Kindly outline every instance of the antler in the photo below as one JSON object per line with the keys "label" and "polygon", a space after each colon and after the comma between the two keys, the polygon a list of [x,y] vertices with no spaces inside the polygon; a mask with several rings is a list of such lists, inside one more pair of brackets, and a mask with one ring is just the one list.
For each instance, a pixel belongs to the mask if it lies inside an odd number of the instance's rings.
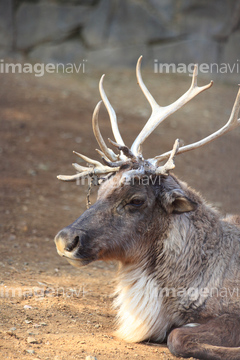
{"label": "antler", "polygon": [[174,159],[177,154],[179,150],[179,139],[176,139],[175,143],[174,144],[173,149],[170,151],[170,155],[168,161],[162,166],[157,167],[156,171],[154,172],[158,175],[166,175],[170,172],[169,171],[174,169],[175,167]]}
{"label": "antler", "polygon": [[[123,181],[137,175],[141,176],[147,173],[153,175],[166,175],[175,167],[174,160],[175,156],[202,146],[212,141],[240,125],[240,119],[238,119],[238,115],[240,108],[240,88],[239,90],[228,122],[219,130],[199,141],[186,146],[179,147],[179,139],[176,140],[172,150],[148,160],[144,160],[142,156],[141,146],[146,139],[160,123],[164,121],[169,116],[175,112],[198,94],[212,86],[213,82],[201,87],[197,86],[197,65],[195,65],[193,75],[192,82],[189,90],[173,103],[164,107],[159,106],[143,82],[141,74],[141,66],[142,56],[138,59],[136,71],[138,82],[140,87],[148,101],[152,109],[152,113],[149,119],[136,139],[133,143],[131,149],[126,146],[123,141],[119,131],[116,114],[109,101],[103,88],[103,84],[104,74],[101,78],[99,84],[99,89],[102,99],[96,106],[92,118],[93,131],[101,150],[97,150],[106,165],[104,165],[97,161],[75,152],[74,153],[88,163],[91,167],[82,166],[78,164],[72,164],[78,172],[77,174],[68,176],[59,174],[58,179],[66,181],[73,181],[77,179],[95,175],[100,175],[119,171],[121,166],[127,163],[132,164],[132,168],[124,173],[122,177]],[[110,143],[120,151],[120,154],[116,155],[113,150],[109,149],[104,141],[99,129],[98,120],[98,116],[102,100],[107,109],[110,119],[112,129],[116,143],[109,139]],[[161,161],[168,159],[165,165],[160,166]]]}
{"label": "antler", "polygon": [[[117,143],[121,145],[125,146],[124,142],[121,136],[118,126],[116,114],[109,101],[103,88],[103,82],[105,75],[102,75],[102,76],[99,83],[99,89],[101,96],[101,97],[108,112],[110,119],[112,129],[114,137]],[[122,160],[126,160],[127,158],[121,153],[118,157]]]}
{"label": "antler", "polygon": [[[93,131],[96,139],[102,151],[101,156],[105,155],[106,157],[112,161],[118,161],[119,159],[119,155],[116,155],[112,150],[107,147],[103,139],[99,129],[98,122],[98,116],[100,108],[102,101],[99,101],[94,110],[92,120]],[[98,150],[97,150],[98,152],[100,151]]]}
{"label": "antler", "polygon": [[[88,176],[105,174],[114,172],[119,171],[121,165],[127,161],[128,157],[123,154],[127,153],[127,148],[130,154],[130,151],[125,145],[120,134],[117,122],[116,114],[109,101],[103,88],[103,80],[105,75],[102,75],[99,84],[99,89],[102,99],[96,106],[93,113],[92,120],[93,131],[96,139],[102,151],[95,149],[101,155],[104,162],[111,166],[103,166],[100,162],[96,161],[76,152],[73,152],[88,163],[94,165],[90,167],[84,167],[78,164],[72,164],[73,166],[79,173],[72,175],[60,175],[56,177],[59,179],[65,181],[75,181],[76,179],[83,178]],[[113,142],[111,143],[118,147],[120,151],[120,155],[116,155],[112,150],[107,147],[105,142],[101,134],[98,123],[98,117],[101,104],[103,100],[104,103],[107,109],[109,115],[113,133],[116,141],[119,143],[117,144]]]}
{"label": "antler", "polygon": [[101,163],[85,156],[74,151],[72,152],[84,160],[88,163],[94,165],[91,167],[84,167],[76,163],[72,164],[73,166],[79,173],[78,173],[74,175],[67,176],[69,175],[58,175],[57,178],[64,181],[74,181],[78,179],[88,177],[86,176],[100,175],[119,171],[119,167],[115,167],[115,168],[107,166],[102,165]]}
{"label": "antler", "polygon": [[138,60],[136,68],[136,74],[139,85],[141,89],[149,103],[152,109],[152,113],[149,119],[140,133],[135,140],[131,148],[134,155],[138,156],[142,156],[141,146],[148,136],[153,132],[156,127],[168,117],[175,112],[193,98],[200,93],[205,90],[211,87],[213,83],[212,81],[207,85],[198,88],[197,81],[197,65],[195,65],[193,75],[192,82],[189,90],[173,103],[167,106],[161,107],[157,103],[147,88],[142,79],[141,72],[141,67],[142,55]]}
{"label": "antler", "polygon": [[[234,103],[230,117],[226,124],[221,128],[220,129],[201,140],[191,144],[184,146],[180,147],[177,154],[181,154],[188,151],[198,148],[216,139],[226,133],[234,129],[238,126],[240,125],[240,117],[238,120],[238,116],[240,108],[240,87],[239,89]],[[167,152],[152,159],[147,160],[156,166],[161,162],[167,159],[171,153],[169,150],[168,152]]]}

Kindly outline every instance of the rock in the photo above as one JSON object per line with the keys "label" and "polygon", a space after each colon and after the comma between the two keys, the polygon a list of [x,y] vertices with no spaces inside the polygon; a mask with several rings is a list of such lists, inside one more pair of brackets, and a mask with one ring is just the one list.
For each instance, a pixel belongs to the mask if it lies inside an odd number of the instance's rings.
{"label": "rock", "polygon": [[174,0],[160,0],[162,1],[156,0],[148,0],[149,8],[151,8],[155,15],[159,17],[162,21],[163,22],[167,22],[171,21],[174,16],[175,2]]}
{"label": "rock", "polygon": [[27,342],[30,344],[37,344],[40,342],[33,337],[29,336],[28,338],[27,336]]}
{"label": "rock", "polygon": [[84,39],[89,46],[94,47],[99,47],[104,44],[110,45],[135,44],[133,45],[142,44],[161,39],[165,39],[176,35],[174,31],[169,29],[167,23],[163,23],[148,7],[136,2],[132,0],[118,0],[114,2],[110,0],[102,0],[96,8],[91,14],[82,34]]}
{"label": "rock", "polygon": [[97,358],[93,356],[87,355],[89,356],[86,356],[85,360],[97,360]]}
{"label": "rock", "polygon": [[15,331],[9,330],[8,329],[5,333],[8,335],[12,336],[16,336],[17,335],[13,332]]}
{"label": "rock", "polygon": [[24,308],[25,310],[32,309],[32,306],[28,305],[24,305]]}
{"label": "rock", "polygon": [[33,336],[35,336],[39,334],[40,333],[34,332],[33,333],[30,329],[30,331],[27,331],[28,335]]}
{"label": "rock", "polygon": [[[206,0],[150,0],[146,1],[132,0],[112,0],[31,1],[27,0],[19,1],[16,7],[13,0],[0,1],[0,60],[10,55],[16,61],[38,60],[52,65],[57,63],[68,64],[76,63],[76,68],[64,73],[84,73],[94,69],[104,70],[109,67],[135,67],[137,59],[140,55],[144,56],[143,66],[148,65],[153,68],[155,59],[165,63],[177,63],[181,62],[187,64],[194,62],[203,63],[223,63],[231,65],[227,73],[221,73],[222,78],[230,79],[239,74],[240,59],[239,41],[240,43],[239,20],[239,6],[237,1],[215,0],[210,1]],[[42,76],[47,72],[56,72],[39,68],[34,72],[36,76]],[[27,173],[32,176],[36,176],[36,170],[30,169]],[[25,137],[25,141],[29,142],[29,137]],[[61,67],[57,72],[63,72]],[[39,66],[44,64],[34,64]]]}
{"label": "rock", "polygon": [[190,34],[197,33],[201,36],[205,35],[204,36],[208,38],[222,27],[227,18],[231,18],[231,7],[233,6],[224,0],[212,1],[203,0],[200,4],[198,0],[181,0],[177,5],[175,1],[175,15],[177,15],[177,24],[180,28],[180,31],[185,34]]}
{"label": "rock", "polygon": [[16,45],[18,49],[28,49],[43,42],[63,39],[70,35],[74,31],[75,31],[86,22],[89,11],[89,7],[84,6],[64,5],[60,5],[52,3],[42,2],[35,4],[25,2],[20,5],[16,15]]}
{"label": "rock", "polygon": [[98,5],[91,13],[87,22],[82,32],[82,37],[83,35],[84,40],[90,47],[101,46],[105,41],[108,30],[109,19],[111,18],[112,6],[114,6],[114,2],[110,0],[101,0]]}
{"label": "rock", "polygon": [[109,25],[108,36],[108,44],[116,45],[116,41],[119,45],[124,44],[131,44],[134,46],[138,44],[147,44],[158,41],[167,39],[168,38],[172,38],[177,35],[173,28],[170,28],[167,22],[162,22],[160,18],[156,16],[154,12],[149,9],[144,3],[131,0],[118,0],[115,10],[112,15],[111,22]]}
{"label": "rock", "polygon": [[47,326],[47,323],[43,322],[41,322],[40,325],[43,326]]}
{"label": "rock", "polygon": [[30,354],[35,354],[35,351],[32,349],[26,350],[26,352]]}

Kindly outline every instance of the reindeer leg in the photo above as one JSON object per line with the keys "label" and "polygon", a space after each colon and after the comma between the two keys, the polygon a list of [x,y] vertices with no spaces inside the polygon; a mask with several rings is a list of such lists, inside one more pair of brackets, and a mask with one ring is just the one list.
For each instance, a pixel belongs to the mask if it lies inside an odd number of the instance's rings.
{"label": "reindeer leg", "polygon": [[204,324],[199,325],[195,327],[190,327],[186,326],[172,330],[168,337],[168,346],[173,355],[187,358],[192,357],[203,360],[240,360],[240,316],[225,314],[215,319],[213,319]]}

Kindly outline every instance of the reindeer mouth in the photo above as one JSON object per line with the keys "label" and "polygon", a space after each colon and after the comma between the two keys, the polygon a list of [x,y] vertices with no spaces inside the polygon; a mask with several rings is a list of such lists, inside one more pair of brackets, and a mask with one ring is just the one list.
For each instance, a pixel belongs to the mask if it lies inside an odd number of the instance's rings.
{"label": "reindeer mouth", "polygon": [[70,258],[64,255],[61,256],[65,258],[66,258],[69,263],[75,267],[81,267],[89,264],[92,260],[88,259]]}
{"label": "reindeer mouth", "polygon": [[76,267],[81,267],[87,265],[93,261],[93,259],[84,257],[85,258],[75,257],[75,255],[71,256],[67,256],[64,250],[64,253],[56,246],[57,247],[57,251],[60,256],[64,258],[72,265]]}
{"label": "reindeer mouth", "polygon": [[66,256],[66,255],[62,253],[57,249],[58,254],[62,257],[66,259],[69,263],[75,267],[81,267],[87,265],[94,260],[91,259],[81,258],[79,258],[72,257]]}

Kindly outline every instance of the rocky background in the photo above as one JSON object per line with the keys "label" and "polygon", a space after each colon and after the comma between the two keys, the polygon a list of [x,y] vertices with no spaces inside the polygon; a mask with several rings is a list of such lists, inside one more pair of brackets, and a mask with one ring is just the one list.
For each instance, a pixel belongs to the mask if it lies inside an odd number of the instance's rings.
{"label": "rocky background", "polygon": [[64,0],[40,1],[0,0],[0,55],[3,60],[7,56],[30,61],[76,63],[87,61],[88,69],[100,69],[110,67],[134,67],[140,54],[144,55],[144,64],[153,68],[154,61],[172,63],[228,63],[236,66],[229,74],[238,72],[240,57],[240,0],[234,0],[105,0]]}

